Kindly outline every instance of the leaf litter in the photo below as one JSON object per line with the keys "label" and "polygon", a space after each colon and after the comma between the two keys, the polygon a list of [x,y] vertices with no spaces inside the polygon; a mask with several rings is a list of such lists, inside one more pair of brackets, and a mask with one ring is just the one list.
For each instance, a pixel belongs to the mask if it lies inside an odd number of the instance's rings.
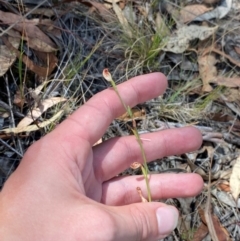
{"label": "leaf litter", "polygon": [[[19,153],[19,147],[14,143],[21,143],[25,150],[31,143],[29,139],[36,141],[35,133],[47,132],[74,110],[92,96],[108,86],[100,77],[103,68],[108,67],[118,82],[143,73],[160,71],[169,77],[169,88],[165,95],[138,106],[135,110],[136,123],[141,133],[151,132],[191,125],[199,129],[203,136],[204,144],[200,150],[181,156],[173,156],[154,161],[148,165],[151,173],[163,173],[168,172],[179,173],[199,173],[205,182],[209,182],[209,169],[211,174],[209,199],[206,194],[206,189],[197,197],[188,201],[179,198],[165,200],[169,204],[179,204],[180,212],[183,223],[188,229],[184,230],[179,226],[172,235],[163,240],[180,239],[185,232],[189,240],[209,240],[209,229],[211,234],[215,232],[218,240],[240,240],[240,235],[237,228],[238,223],[237,210],[240,201],[236,171],[236,160],[239,155],[240,139],[240,121],[239,70],[240,64],[238,32],[239,22],[237,8],[233,12],[232,1],[217,1],[207,0],[200,3],[190,1],[179,4],[170,0],[156,5],[151,0],[145,3],[138,1],[133,2],[110,0],[102,2],[92,1],[66,1],[61,6],[39,7],[36,12],[26,3],[26,11],[35,13],[26,17],[26,13],[16,7],[8,8],[1,2],[0,22],[2,23],[0,48],[4,47],[5,62],[0,54],[0,65],[2,79],[0,89],[4,95],[0,96],[0,109],[5,117],[0,117],[0,134],[6,143],[0,156],[4,162],[11,163],[11,159],[6,156],[9,144]],[[130,134],[129,118],[126,112],[112,123],[100,142],[116,136]],[[139,63],[135,55],[138,42],[154,46],[150,50],[153,61]],[[205,208],[208,202],[212,204],[207,217],[212,220],[210,226],[206,225],[197,207],[191,211],[190,206]],[[140,168],[126,170],[118,175],[141,174]],[[121,46],[123,36],[131,46]],[[144,51],[147,45],[141,45],[140,53]],[[213,151],[213,161],[210,169],[210,157]],[[25,64],[21,70],[19,61]],[[139,38],[133,41],[137,32]],[[65,102],[66,109],[60,109]],[[144,197],[139,193],[141,202]],[[11,172],[7,171],[4,178]],[[211,19],[207,23],[202,21]]]}

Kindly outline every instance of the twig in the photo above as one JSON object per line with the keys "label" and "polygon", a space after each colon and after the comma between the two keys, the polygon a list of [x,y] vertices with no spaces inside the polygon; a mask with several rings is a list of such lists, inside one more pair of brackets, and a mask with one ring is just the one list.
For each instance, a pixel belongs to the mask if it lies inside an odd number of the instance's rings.
{"label": "twig", "polygon": [[[9,89],[8,77],[6,74],[5,79],[6,86],[8,97],[8,101],[10,109],[9,112],[10,110],[11,122],[12,122],[11,125],[12,125],[11,127],[15,128],[15,122],[12,109],[13,109],[11,98],[10,90]],[[23,151],[21,143],[19,139],[20,138],[17,138],[18,146],[19,149],[21,154],[23,155]],[[15,146],[17,146],[15,142],[15,141],[14,137],[13,139]]]}
{"label": "twig", "polygon": [[10,106],[4,102],[0,100],[0,107],[1,107],[10,112],[11,111],[13,111],[14,114],[19,117],[23,117],[22,118],[26,116],[20,112],[15,110],[11,110]]}
{"label": "twig", "polygon": [[217,146],[213,151],[211,154],[211,157],[209,169],[209,178],[208,187],[207,200],[204,212],[204,216],[207,224],[210,235],[213,241],[219,241],[214,226],[211,213],[211,179],[211,170],[213,158],[213,154],[215,150],[220,146],[218,144]]}
{"label": "twig", "polygon": [[0,138],[0,142],[8,148],[14,152],[22,158],[23,156],[23,154],[22,154],[15,149],[13,148],[7,143]]}

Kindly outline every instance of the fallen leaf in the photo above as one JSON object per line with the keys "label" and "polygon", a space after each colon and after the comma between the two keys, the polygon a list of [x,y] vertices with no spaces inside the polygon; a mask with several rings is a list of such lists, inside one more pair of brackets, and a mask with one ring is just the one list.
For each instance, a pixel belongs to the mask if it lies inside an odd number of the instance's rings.
{"label": "fallen leaf", "polygon": [[240,55],[240,47],[236,46],[234,46],[235,51]]}
{"label": "fallen leaf", "polygon": [[[113,0],[105,0],[104,3],[105,1],[104,5],[106,8],[111,9],[112,7]],[[116,3],[118,3],[120,8],[123,9],[124,9],[124,8],[126,5],[125,1],[117,0],[116,1]]]}
{"label": "fallen leaf", "polygon": [[46,80],[44,81],[38,86],[33,90],[34,89],[30,89],[30,91],[29,91],[32,98],[33,98],[33,94],[35,96],[40,96],[41,92],[42,94],[42,89],[51,81]]}
{"label": "fallen leaf", "polygon": [[238,157],[236,161],[236,162],[233,167],[232,172],[230,179],[230,187],[232,195],[235,200],[236,201],[237,201],[239,196],[240,190],[240,157]]}
{"label": "fallen leaf", "polygon": [[[219,241],[229,241],[233,240],[231,239],[229,234],[226,228],[223,227],[219,220],[217,216],[213,214],[210,214],[210,218],[212,219],[213,227],[211,227],[211,228],[215,229],[216,234],[218,239],[216,240]],[[205,212],[201,209],[200,208],[199,213],[200,217],[202,221],[205,225],[207,224],[206,219],[204,213]],[[210,227],[208,227],[208,231],[210,229]]]}
{"label": "fallen leaf", "polygon": [[42,122],[37,125],[36,124],[22,127],[10,128],[8,128],[0,130],[0,133],[10,134],[8,133],[14,134],[18,134],[24,132],[30,132],[35,131],[40,129],[38,128],[43,128],[51,124],[55,121],[57,120],[63,115],[64,111],[65,110],[61,110],[54,115],[54,116],[47,120]]}
{"label": "fallen leaf", "polygon": [[58,58],[56,56],[54,52],[50,53],[35,51],[36,56],[43,62],[46,67],[47,72],[45,76],[49,76],[53,71],[56,67],[58,62]]}
{"label": "fallen leaf", "polygon": [[[230,207],[234,207],[233,208],[237,206],[239,209],[240,207],[240,200],[239,198],[236,206],[236,203],[233,198],[231,194],[224,191],[220,191],[216,189],[214,189],[213,188],[212,193],[217,199],[221,203]],[[230,176],[228,179],[229,180]],[[230,171],[232,171],[231,169]]]}
{"label": "fallen leaf", "polygon": [[211,8],[209,8],[204,5],[200,4],[196,4],[192,5],[189,5],[185,7],[180,10],[180,18],[179,20],[183,23],[187,23],[192,21],[198,16],[211,10],[213,9]]}
{"label": "fallen leaf", "polygon": [[203,83],[203,86],[202,91],[205,92],[210,92],[212,89],[211,85],[210,87],[210,82],[212,82],[216,79],[217,75],[217,69],[215,65],[216,65],[217,61],[214,53],[208,53],[210,54],[200,55],[198,57],[199,73]]}
{"label": "fallen leaf", "polygon": [[195,18],[194,21],[204,21],[209,20],[215,18],[220,19],[224,17],[228,14],[231,9],[232,5],[232,0],[222,0],[218,6],[212,10],[205,13]]}
{"label": "fallen leaf", "polygon": [[225,100],[229,102],[233,102],[240,101],[240,93],[239,89],[231,88],[229,88],[225,90],[224,93],[224,97],[226,98]]}
{"label": "fallen leaf", "polygon": [[124,15],[121,9],[117,4],[117,0],[113,0],[112,5],[113,5],[113,9],[117,16],[119,21],[121,24],[125,33],[131,38],[132,36],[132,32],[127,20]]}
{"label": "fallen leaf", "polygon": [[204,52],[204,53],[213,52],[217,53],[217,54],[221,55],[226,58],[231,62],[237,66],[240,67],[240,65],[239,61],[238,61],[234,59],[230,56],[226,54],[220,50],[215,48],[216,47],[209,47],[205,49]]}
{"label": "fallen leaf", "polygon": [[[13,28],[21,33],[23,38],[26,40],[29,47],[31,46],[31,41],[33,38],[33,42],[37,40],[38,44],[33,44],[33,46],[43,46],[43,48],[37,50],[39,50],[45,52],[49,52],[49,49],[56,50],[56,46],[49,37],[45,34],[37,27],[35,22],[31,20],[25,19],[24,17],[8,12],[4,12],[0,10],[0,19],[4,24],[13,25]],[[45,49],[46,45],[47,47],[45,51]],[[39,43],[42,42],[41,44]]]}
{"label": "fallen leaf", "polygon": [[18,90],[14,96],[14,98],[13,103],[17,106],[21,108],[22,108],[25,102],[24,94],[23,96],[19,90]]}
{"label": "fallen leaf", "polygon": [[228,183],[220,182],[222,183],[218,183],[216,187],[220,190],[222,191],[229,192],[230,192],[230,187],[229,183]]}
{"label": "fallen leaf", "polygon": [[215,33],[218,27],[211,27],[194,25],[186,26],[184,25],[177,30],[174,35],[170,37],[167,44],[164,49],[166,51],[177,53],[182,53],[188,49],[190,44],[190,41],[197,39],[203,40],[209,37]]}
{"label": "fallen leaf", "polygon": [[[141,109],[141,110],[138,108],[132,108],[132,112],[134,119],[140,120],[138,119],[144,119],[146,117],[146,113],[145,109]],[[127,112],[125,113],[116,119],[124,121],[128,122],[126,121],[132,121],[132,119]]]}
{"label": "fallen leaf", "polygon": [[[6,45],[1,45],[0,43],[0,76],[3,76],[12,65],[16,59],[17,57],[16,53],[12,52]],[[9,35],[8,40],[14,48],[18,49],[20,44],[20,38],[16,37],[10,37]],[[14,30],[9,30],[10,32],[14,32]],[[18,32],[15,32],[15,34],[18,34]]]}
{"label": "fallen leaf", "polygon": [[103,3],[103,4],[108,10],[112,8],[112,4],[110,3]]}
{"label": "fallen leaf", "polygon": [[216,231],[217,237],[218,237],[218,241],[230,241],[231,239],[227,229],[222,226],[217,216],[216,215],[212,215],[213,225]]}
{"label": "fallen leaf", "polygon": [[[47,63],[49,66],[45,68],[37,65],[33,63],[33,61],[29,59],[26,55],[22,55],[18,49],[13,46],[9,41],[9,38],[11,37],[6,38],[8,37],[3,36],[2,39],[4,43],[8,48],[11,52],[15,53],[18,58],[22,58],[21,59],[27,67],[28,68],[35,73],[40,76],[45,77],[49,76],[52,72],[55,67],[56,67],[57,59],[53,54],[54,53],[50,53]],[[48,54],[47,52],[46,54]]]}
{"label": "fallen leaf", "polygon": [[193,239],[192,237],[192,241],[201,241],[205,238],[208,233],[208,228],[206,224],[202,223],[201,223],[197,230],[194,234]]}
{"label": "fallen leaf", "polygon": [[66,101],[66,99],[61,97],[51,97],[53,98],[46,99],[41,101],[38,108],[37,106],[30,111],[28,113],[19,123],[17,126],[18,129],[23,128],[29,125],[41,116],[46,110],[55,105],[61,102]]}
{"label": "fallen leaf", "polygon": [[31,38],[25,37],[24,40],[26,40],[28,44],[29,47],[35,50],[43,52],[52,52],[57,51],[57,49],[52,47],[48,44],[37,38]]}
{"label": "fallen leaf", "polygon": [[87,2],[91,4],[91,5],[97,9],[101,17],[108,22],[114,21],[115,20],[115,16],[104,6],[104,4],[97,2],[89,0],[85,0],[87,1],[82,1],[80,2],[84,2],[82,3]]}
{"label": "fallen leaf", "polygon": [[240,77],[234,77],[230,78],[222,76],[219,76],[212,81],[211,82],[216,84],[218,85],[222,85],[228,87],[240,87]]}
{"label": "fallen leaf", "polygon": [[57,14],[61,15],[62,13],[63,15],[63,11],[58,11],[60,10],[54,9],[55,10],[48,8],[40,8],[36,9],[35,7],[35,9],[27,7],[25,7],[26,14],[27,13],[31,11],[31,14],[38,15],[46,16],[50,18],[54,16],[56,16],[56,12],[57,10]]}

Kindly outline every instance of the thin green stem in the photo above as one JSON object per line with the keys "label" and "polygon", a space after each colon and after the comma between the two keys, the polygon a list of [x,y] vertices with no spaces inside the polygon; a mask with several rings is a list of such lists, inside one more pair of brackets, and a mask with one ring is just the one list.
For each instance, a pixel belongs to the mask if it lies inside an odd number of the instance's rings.
{"label": "thin green stem", "polygon": [[149,179],[148,175],[149,173],[147,164],[147,160],[146,156],[142,143],[142,141],[137,130],[136,125],[132,111],[130,107],[125,104],[121,96],[118,91],[117,85],[115,83],[112,79],[110,74],[107,69],[103,71],[105,79],[110,82],[119,99],[121,103],[132,120],[133,124],[133,128],[132,131],[136,138],[141,150],[141,154],[143,158],[143,165],[141,165],[141,169],[145,180],[147,189],[148,197],[148,201],[150,202],[152,201],[151,196],[151,192],[149,183]]}
{"label": "thin green stem", "polygon": [[143,158],[143,166],[141,166],[141,169],[145,179],[147,189],[148,197],[148,201],[151,202],[151,193],[150,188],[148,175],[149,171],[148,169],[146,156],[142,143],[142,141],[136,128],[135,126],[134,130],[132,130],[137,140],[141,150],[141,154]]}

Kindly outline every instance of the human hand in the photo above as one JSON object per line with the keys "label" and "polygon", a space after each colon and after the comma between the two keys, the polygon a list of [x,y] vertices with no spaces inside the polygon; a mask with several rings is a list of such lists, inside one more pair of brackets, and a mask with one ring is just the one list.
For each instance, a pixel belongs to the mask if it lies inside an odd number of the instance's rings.
{"label": "human hand", "polygon": [[[93,147],[94,143],[100,139],[113,119],[124,113],[124,109],[113,89],[107,89],[96,95],[63,122],[53,131],[32,145],[27,151],[19,166],[6,182],[0,194],[0,234],[1,240],[8,241],[22,240],[27,241],[74,240],[95,241],[156,240],[168,235],[175,228],[179,214],[175,208],[159,202],[141,203],[135,187],[140,187],[146,198],[147,194],[144,178],[138,176],[116,177],[118,173],[129,167],[132,162],[142,162],[142,159],[139,146],[134,136],[128,136],[112,139]],[[143,141],[143,145],[148,161],[163,157],[192,151],[200,147],[202,141],[200,132],[196,128],[188,127],[186,128],[165,130],[157,133],[146,134],[141,137],[149,141]],[[203,184],[202,179],[196,174],[156,174],[150,176],[150,184],[152,199],[194,196],[201,191]],[[167,84],[166,78],[160,73],[153,73],[133,78],[117,87],[126,105],[133,106],[162,94],[166,88]]]}

